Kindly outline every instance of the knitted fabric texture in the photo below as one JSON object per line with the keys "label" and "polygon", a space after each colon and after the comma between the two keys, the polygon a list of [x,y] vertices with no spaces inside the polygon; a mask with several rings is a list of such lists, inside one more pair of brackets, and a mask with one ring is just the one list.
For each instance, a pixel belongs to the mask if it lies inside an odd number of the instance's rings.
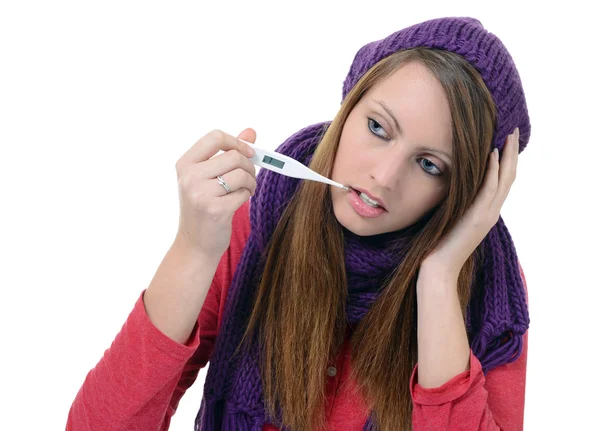
{"label": "knitted fabric texture", "polygon": [[[211,357],[204,388],[204,395],[195,422],[195,430],[249,430],[260,431],[265,423],[279,423],[279,419],[269,417],[265,409],[259,363],[259,346],[253,345],[232,358],[247,325],[253,305],[253,300],[264,265],[261,256],[283,212],[298,189],[301,180],[283,176],[262,168],[257,177],[257,188],[250,205],[251,231],[228,292],[223,318]],[[518,73],[506,49],[495,36],[483,29],[480,22],[471,18],[443,18],[429,21],[401,30],[384,39],[366,45],[359,50],[344,84],[343,97],[369,68],[382,58],[398,50],[420,46],[435,47],[450,50],[462,55],[478,69],[496,101],[499,117],[492,145],[500,148],[507,136],[516,127],[521,128],[520,151],[527,145],[530,129],[527,111]],[[481,243],[484,260],[467,311],[466,324],[470,345],[486,373],[494,367],[514,361],[521,353],[523,335],[529,326],[529,318],[516,250],[502,217]],[[347,315],[350,324],[356,324],[362,319],[376,299],[383,280],[402,260],[406,245],[415,231],[410,229],[369,237],[359,237],[344,228],[345,266],[348,283]],[[330,122],[322,122],[303,128],[288,139],[275,150],[308,165],[319,142]],[[376,429],[371,414],[364,426],[364,430]]]}

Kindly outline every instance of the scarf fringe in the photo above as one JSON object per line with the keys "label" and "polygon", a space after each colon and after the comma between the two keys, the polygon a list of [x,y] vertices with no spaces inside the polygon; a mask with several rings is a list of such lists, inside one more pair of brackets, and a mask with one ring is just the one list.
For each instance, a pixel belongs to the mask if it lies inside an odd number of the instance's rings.
{"label": "scarf fringe", "polygon": [[523,337],[510,334],[508,340],[502,340],[498,339],[492,342],[486,343],[482,336],[473,341],[472,348],[473,352],[480,362],[485,376],[492,369],[496,367],[500,364],[506,364],[514,362],[519,357],[522,352],[523,344]]}

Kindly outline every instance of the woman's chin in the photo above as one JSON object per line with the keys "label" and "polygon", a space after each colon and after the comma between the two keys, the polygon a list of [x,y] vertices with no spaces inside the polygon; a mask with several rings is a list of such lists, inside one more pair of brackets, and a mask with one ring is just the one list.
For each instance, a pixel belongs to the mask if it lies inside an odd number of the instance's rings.
{"label": "woman's chin", "polygon": [[334,207],[334,213],[337,220],[344,228],[356,235],[361,236],[369,236],[381,233],[381,229],[373,225],[369,225],[369,219],[364,219],[357,214],[350,208],[346,209],[349,211],[339,211]]}

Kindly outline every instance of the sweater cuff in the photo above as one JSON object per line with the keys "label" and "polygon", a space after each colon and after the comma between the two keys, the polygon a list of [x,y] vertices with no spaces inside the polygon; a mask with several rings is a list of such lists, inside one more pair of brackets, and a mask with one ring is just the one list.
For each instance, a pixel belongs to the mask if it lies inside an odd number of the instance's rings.
{"label": "sweater cuff", "polygon": [[200,341],[200,329],[198,319],[196,322],[188,340],[183,344],[176,341],[169,337],[157,328],[150,319],[146,311],[143,299],[146,289],[144,289],[135,304],[132,314],[132,323],[140,328],[141,333],[145,334],[151,342],[156,348],[174,358],[181,360],[188,360],[198,348]]}
{"label": "sweater cuff", "polygon": [[470,349],[470,365],[469,369],[457,375],[439,387],[433,388],[425,388],[417,382],[417,375],[418,364],[414,367],[410,382],[410,390],[412,399],[415,404],[424,405],[439,405],[451,402],[464,395],[473,385],[478,378],[483,377],[482,365]]}

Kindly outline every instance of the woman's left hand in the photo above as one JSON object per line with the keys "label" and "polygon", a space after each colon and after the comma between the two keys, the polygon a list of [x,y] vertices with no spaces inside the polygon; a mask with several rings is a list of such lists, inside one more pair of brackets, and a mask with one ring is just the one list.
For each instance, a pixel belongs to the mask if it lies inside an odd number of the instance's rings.
{"label": "woman's left hand", "polygon": [[497,158],[497,149],[491,153],[484,181],[472,205],[454,228],[422,263],[421,268],[434,268],[435,272],[446,271],[445,275],[457,278],[462,266],[493,227],[499,220],[501,208],[515,179],[518,159],[518,147],[519,132],[518,127],[508,138],[503,150],[502,163]]}

